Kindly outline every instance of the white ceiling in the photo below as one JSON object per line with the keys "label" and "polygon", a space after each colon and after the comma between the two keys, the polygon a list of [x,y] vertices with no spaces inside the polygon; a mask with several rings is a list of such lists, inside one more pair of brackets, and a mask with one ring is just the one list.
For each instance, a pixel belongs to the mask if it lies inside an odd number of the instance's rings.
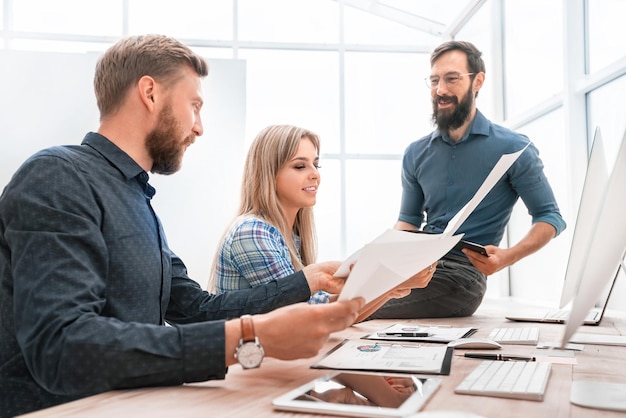
{"label": "white ceiling", "polygon": [[355,8],[394,22],[437,36],[445,37],[450,34],[454,34],[462,22],[470,18],[482,5],[487,0],[367,0],[336,0],[349,7]]}

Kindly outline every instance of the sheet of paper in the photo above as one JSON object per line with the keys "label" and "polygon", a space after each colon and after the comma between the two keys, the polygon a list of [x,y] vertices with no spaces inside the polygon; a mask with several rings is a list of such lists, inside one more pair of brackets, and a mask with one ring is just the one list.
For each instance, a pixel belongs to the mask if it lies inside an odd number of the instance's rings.
{"label": "sheet of paper", "polygon": [[443,234],[450,235],[454,234],[472,212],[493,187],[502,176],[512,165],[517,159],[526,149],[530,145],[528,144],[521,150],[514,153],[502,155],[485,180],[479,189],[468,203],[450,220]]}
{"label": "sheet of paper", "polygon": [[324,368],[344,370],[358,370],[439,374],[446,374],[449,365],[445,363],[450,360],[451,356],[447,356],[448,346],[432,346],[366,342],[362,340],[344,340],[341,344],[335,347],[314,364],[312,368]]}
{"label": "sheet of paper", "polygon": [[347,277],[350,273],[350,266],[356,263],[362,251],[363,250],[359,249],[344,260],[344,261],[337,270],[334,275],[337,277]]}
{"label": "sheet of paper", "polygon": [[[350,272],[344,288],[339,296],[339,300],[350,299],[356,297],[363,297],[368,302],[397,286],[435,262],[452,249],[462,236],[445,237],[440,235],[418,234],[391,229],[360,249],[357,256],[358,260]],[[349,257],[338,270],[349,270],[349,265],[355,261],[353,257]]]}

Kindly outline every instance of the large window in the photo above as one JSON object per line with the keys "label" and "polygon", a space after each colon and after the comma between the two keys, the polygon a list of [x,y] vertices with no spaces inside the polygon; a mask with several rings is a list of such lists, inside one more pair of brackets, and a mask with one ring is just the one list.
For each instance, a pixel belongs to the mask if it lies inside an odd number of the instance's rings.
{"label": "large window", "polygon": [[[168,0],[129,0],[128,5],[128,33],[135,34],[157,32],[183,39],[195,39],[200,40],[205,39],[231,41],[233,34],[233,6],[231,1],[211,1],[183,0],[172,1]],[[87,4],[91,2],[82,2]]]}
{"label": "large window", "polygon": [[[219,1],[189,0],[0,0],[0,48],[57,52],[101,52],[122,35],[161,32],[179,38],[210,60],[227,59],[245,63],[245,131],[241,155],[261,128],[274,123],[298,124],[320,134],[322,142],[322,183],[316,208],[320,260],[341,259],[393,225],[400,205],[400,157],[408,144],[432,131],[430,97],[422,79],[429,74],[429,52],[444,39],[455,38],[473,42],[482,50],[487,67],[486,82],[478,98],[478,107],[489,119],[527,134],[538,147],[568,226],[574,228],[577,188],[570,183],[570,175],[584,165],[568,161],[568,150],[586,148],[596,124],[601,126],[609,147],[616,149],[626,127],[620,105],[626,95],[626,33],[621,19],[626,13],[624,0],[591,0],[571,2],[534,0],[431,0],[427,1],[399,0],[223,0]],[[511,295],[556,301],[567,258],[570,230],[544,250],[522,262],[490,279],[489,292],[494,295]],[[530,218],[522,206],[516,209],[502,246],[514,244],[528,230]],[[565,62],[571,50],[585,55],[581,69],[572,70]],[[240,166],[225,167],[225,176],[240,178]],[[215,198],[239,200],[237,188]],[[582,16],[582,20],[569,24],[565,17]],[[217,242],[219,237],[192,238]],[[573,125],[584,128],[567,131]]]}
{"label": "large window", "polygon": [[[561,163],[563,152],[567,147],[563,126],[564,111],[560,108],[518,129],[518,131],[528,136],[539,151],[539,155],[545,166],[545,173],[552,186],[563,217],[569,226],[557,239],[553,240],[543,249],[529,257],[524,258],[510,268],[511,293],[518,297],[526,299],[557,300],[559,299],[565,273],[566,261],[568,257],[571,235],[574,225],[575,213],[569,212],[567,191],[568,177],[568,166],[565,162]],[[508,240],[510,245],[514,244],[524,237],[530,228],[531,220],[523,203],[519,201],[514,210],[508,229]],[[541,289],[541,295],[537,294],[537,289]],[[553,262],[558,259],[562,262]]]}
{"label": "large window", "polygon": [[[625,97],[626,93],[626,74],[590,92],[587,98],[590,130],[596,127],[600,127],[605,148],[607,165],[612,166],[619,148],[621,141],[626,140],[626,119],[621,111],[616,111],[615,105],[616,98]],[[609,304],[609,308],[614,309],[624,309],[624,297],[620,296],[626,294],[626,271],[622,270],[615,285]]]}
{"label": "large window", "polygon": [[623,112],[617,109],[621,106],[615,102],[615,97],[625,97],[626,93],[626,74],[588,93],[588,102],[589,125],[590,133],[589,138],[592,139],[592,133],[596,127],[600,127],[604,141],[607,157],[607,162],[612,163],[618,150],[623,137],[626,133],[626,119]]}
{"label": "large window", "polygon": [[122,0],[94,0],[89,2],[78,0],[58,0],[52,1],[30,0],[4,1],[11,6],[11,26],[14,31],[37,32],[44,34],[60,34],[78,36],[121,36],[123,32]]}
{"label": "large window", "polygon": [[563,41],[562,2],[537,0],[509,0],[504,3],[504,70],[505,118],[511,118],[517,116],[549,98],[562,92],[563,86]]}
{"label": "large window", "polygon": [[334,44],[338,43],[339,25],[338,8],[335,2],[320,2],[316,0],[265,0],[261,2],[256,0],[238,0],[238,38],[243,42],[307,43],[312,44]]}
{"label": "large window", "polygon": [[411,141],[415,140],[432,130],[430,119],[432,111],[430,100],[430,91],[426,88],[423,79],[431,73],[427,54],[411,54],[350,52],[345,55],[345,105],[346,139],[345,149],[347,154],[393,154],[400,155]]}
{"label": "large window", "polygon": [[292,124],[301,126],[316,132],[321,138],[322,153],[335,153],[339,151],[339,127],[340,119],[339,86],[339,63],[337,51],[310,51],[263,49],[240,49],[239,58],[246,61],[247,75],[246,79],[247,101],[246,111],[247,121],[247,144],[251,141],[261,129],[270,124]]}
{"label": "large window", "polygon": [[626,14],[626,1],[620,0],[587,0],[588,20],[589,34],[588,39],[589,51],[588,56],[589,68],[589,72],[592,73],[618,61],[626,58],[626,26],[623,19]]}

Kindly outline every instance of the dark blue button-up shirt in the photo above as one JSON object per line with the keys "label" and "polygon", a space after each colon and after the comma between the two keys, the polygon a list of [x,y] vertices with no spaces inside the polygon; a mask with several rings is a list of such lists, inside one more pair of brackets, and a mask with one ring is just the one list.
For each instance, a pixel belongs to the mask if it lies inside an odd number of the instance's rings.
{"label": "dark blue button-up shirt", "polygon": [[23,164],[6,187],[0,199],[0,416],[10,416],[112,389],[158,385],[174,385],[190,382],[225,378],[225,358],[224,319],[237,317],[243,313],[260,313],[309,298],[310,290],[302,272],[259,287],[215,296],[203,291],[198,284],[187,276],[185,265],[168,247],[161,225],[149,202],[156,190],[148,184],[148,174],[122,150],[99,134],[89,132],[80,146],[55,147],[39,152]]}
{"label": "dark blue button-up shirt", "polygon": [[[502,155],[520,151],[530,142],[527,137],[492,123],[477,110],[475,118],[464,138],[456,143],[438,130],[408,146],[403,158],[402,177],[403,192],[399,219],[419,227],[426,221],[424,231],[442,233],[450,221],[476,193]],[[567,227],[561,215],[552,190],[543,170],[543,165],[536,147],[531,142],[528,147],[495,185],[460,227],[457,233],[464,233],[464,239],[485,245],[499,245],[515,204],[520,196],[528,209],[533,223],[546,222],[554,227],[557,235]]]}

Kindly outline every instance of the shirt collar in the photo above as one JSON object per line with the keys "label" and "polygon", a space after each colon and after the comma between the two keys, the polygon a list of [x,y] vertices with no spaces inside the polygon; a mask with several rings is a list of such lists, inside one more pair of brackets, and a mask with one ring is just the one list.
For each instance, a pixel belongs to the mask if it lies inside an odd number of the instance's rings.
{"label": "shirt collar", "polygon": [[[462,139],[455,143],[459,143],[466,140],[470,139],[475,136],[489,136],[489,131],[490,123],[481,112],[477,109],[474,119]],[[447,134],[444,134],[438,129],[431,134],[431,141],[441,138],[445,142],[449,143],[453,143],[455,141],[451,141]]]}
{"label": "shirt collar", "polygon": [[136,177],[140,174],[145,172],[132,158],[111,141],[102,135],[94,132],[89,132],[85,137],[81,145],[87,145],[96,150],[123,174],[128,179]]}
{"label": "shirt collar", "polygon": [[149,178],[149,174],[127,154],[115,144],[101,134],[89,132],[83,140],[81,145],[88,145],[99,153],[112,165],[118,169],[127,180],[135,178],[141,185],[147,197],[152,198],[156,191],[148,182]]}

